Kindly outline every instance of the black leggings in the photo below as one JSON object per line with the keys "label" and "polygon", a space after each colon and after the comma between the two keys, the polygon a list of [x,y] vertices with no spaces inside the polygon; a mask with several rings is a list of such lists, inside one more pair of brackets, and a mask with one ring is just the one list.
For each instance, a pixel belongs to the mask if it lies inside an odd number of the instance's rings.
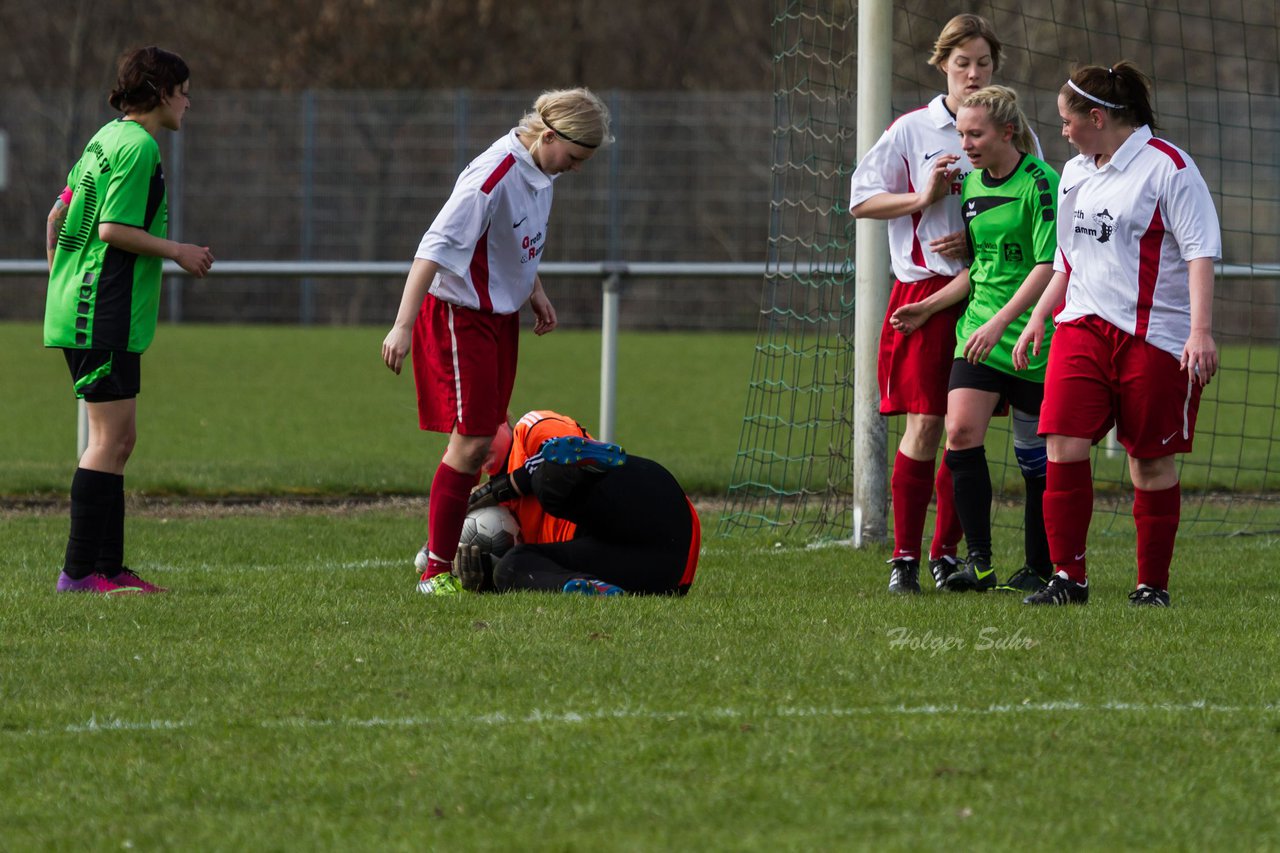
{"label": "black leggings", "polygon": [[499,592],[519,589],[561,591],[567,581],[577,578],[594,578],[616,585],[629,592],[649,594],[682,594],[681,583],[688,559],[694,529],[690,506],[680,485],[666,469],[654,461],[629,454],[624,466],[601,473],[544,462],[533,474],[533,495],[549,514],[577,523],[574,538],[565,542],[519,545],[504,555],[494,568],[494,583]]}

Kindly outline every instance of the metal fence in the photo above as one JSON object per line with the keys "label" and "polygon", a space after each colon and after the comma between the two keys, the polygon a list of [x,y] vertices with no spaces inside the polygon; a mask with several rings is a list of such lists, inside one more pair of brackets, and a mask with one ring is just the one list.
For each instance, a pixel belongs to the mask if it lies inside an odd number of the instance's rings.
{"label": "metal fence", "polygon": [[[422,91],[206,92],[198,89],[183,131],[163,138],[173,237],[209,245],[223,261],[407,262],[465,164],[518,121],[537,93]],[[615,145],[601,150],[582,172],[558,179],[546,261],[583,262],[760,264],[795,260],[768,257],[770,217],[782,209],[772,195],[771,166],[777,137],[774,94],[768,92],[656,93],[604,92],[614,116]],[[1273,265],[1280,260],[1274,235],[1280,221],[1273,164],[1280,155],[1280,110],[1275,99],[1243,100],[1237,95],[1193,103],[1173,93],[1160,102],[1172,135],[1191,144],[1222,213],[1227,264]],[[102,95],[65,92],[38,98],[32,92],[0,91],[0,127],[8,137],[8,183],[0,192],[0,260],[34,259],[43,255],[44,215],[89,136],[112,115]],[[347,278],[238,276],[200,282],[173,277],[166,288],[164,319],[207,322],[387,323],[393,318],[404,278],[392,273]],[[755,330],[765,281],[745,273],[739,279],[628,276],[623,283],[622,328]],[[1273,338],[1280,326],[1276,281],[1222,282],[1216,322],[1246,337]],[[545,277],[564,326],[597,328],[601,322],[600,282],[589,278]],[[36,320],[43,315],[44,277],[0,275],[0,320]],[[1051,163],[1071,154],[1059,135],[1051,96],[1031,87],[1026,99]],[[829,190],[830,215],[843,217],[847,186]],[[907,109],[919,93],[895,92],[894,110]],[[1249,129],[1235,132],[1239,115],[1249,115]]]}
{"label": "metal fence", "polygon": [[[170,187],[172,236],[211,246],[219,258],[240,261],[407,261],[466,163],[517,122],[537,93],[332,91],[291,94],[267,92],[197,92],[184,129],[165,138],[165,166]],[[557,179],[547,261],[763,263],[767,247],[772,116],[770,93],[665,93],[605,92],[614,117],[615,144],[600,151],[582,172]],[[10,125],[11,183],[0,195],[5,227],[0,235],[0,258],[40,257],[45,213],[86,139],[111,115],[102,97],[75,96],[47,99],[34,111],[21,93],[3,93],[1,116],[24,118]],[[167,320],[260,322],[383,323],[393,318],[404,277],[392,274],[343,280],[248,278],[210,282],[172,279],[164,308]],[[745,275],[728,281],[628,279],[623,325],[651,328],[755,328],[761,279]],[[600,325],[599,281],[567,278],[546,281],[565,325]],[[35,319],[43,312],[43,279],[2,277],[0,281],[0,319]]]}

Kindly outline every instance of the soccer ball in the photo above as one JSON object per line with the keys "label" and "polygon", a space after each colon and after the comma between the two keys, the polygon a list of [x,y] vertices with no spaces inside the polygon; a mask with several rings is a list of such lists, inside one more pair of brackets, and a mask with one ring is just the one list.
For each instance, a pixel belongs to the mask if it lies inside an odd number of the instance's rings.
{"label": "soccer ball", "polygon": [[471,545],[478,545],[482,552],[491,556],[496,560],[522,541],[518,520],[509,510],[501,506],[490,506],[470,511],[465,518],[459,542],[460,546]]}

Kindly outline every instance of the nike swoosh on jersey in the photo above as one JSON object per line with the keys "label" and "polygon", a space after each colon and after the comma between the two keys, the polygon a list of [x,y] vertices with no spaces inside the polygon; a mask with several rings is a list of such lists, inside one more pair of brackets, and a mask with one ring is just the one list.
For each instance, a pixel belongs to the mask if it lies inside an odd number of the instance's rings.
{"label": "nike swoosh on jersey", "polygon": [[942,153],[946,149],[939,149],[939,150],[924,156],[924,159],[926,162],[936,156]]}
{"label": "nike swoosh on jersey", "polygon": [[1061,189],[1064,196],[1076,188],[1079,184],[1069,187]]}
{"label": "nike swoosh on jersey", "polygon": [[527,215],[520,220],[513,224],[513,229],[517,228],[527,220]]}

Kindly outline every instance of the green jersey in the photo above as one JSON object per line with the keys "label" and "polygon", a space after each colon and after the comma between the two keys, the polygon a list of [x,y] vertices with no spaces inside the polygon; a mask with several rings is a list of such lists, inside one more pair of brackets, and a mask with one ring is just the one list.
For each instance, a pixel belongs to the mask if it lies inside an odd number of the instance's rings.
{"label": "green jersey", "polygon": [[167,238],[167,202],[159,148],[154,138],[138,122],[116,119],[99,130],[69,174],[66,185],[74,192],[57,243],[49,280],[44,327],[44,345],[50,347],[144,352],[154,338],[157,323],[163,259],[120,250],[100,240],[98,231],[101,223],[116,223],[140,228],[157,237]]}
{"label": "green jersey", "polygon": [[[1053,262],[1056,245],[1055,201],[1060,176],[1042,160],[1025,154],[1008,177],[993,179],[983,170],[973,170],[964,179],[960,204],[974,261],[970,267],[971,291],[967,308],[958,323],[956,357],[963,357],[964,346],[969,337],[1008,303],[1035,265]],[[1028,370],[1014,371],[1011,354],[1031,315],[1030,308],[1010,325],[984,363],[993,368],[1033,382],[1044,382],[1052,324],[1048,322],[1040,355],[1031,357]]]}

